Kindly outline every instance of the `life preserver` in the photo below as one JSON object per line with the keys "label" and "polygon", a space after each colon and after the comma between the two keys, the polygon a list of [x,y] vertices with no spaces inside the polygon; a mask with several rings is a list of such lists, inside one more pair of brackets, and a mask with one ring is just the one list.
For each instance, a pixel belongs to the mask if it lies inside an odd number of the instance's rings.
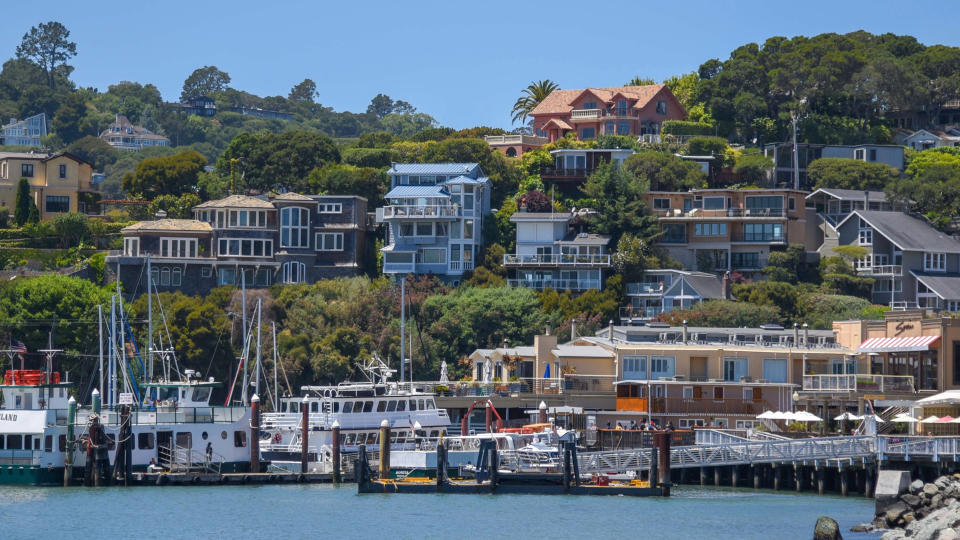
{"label": "life preserver", "polygon": [[274,444],[278,444],[282,441],[282,437],[280,433],[275,433],[272,440]]}

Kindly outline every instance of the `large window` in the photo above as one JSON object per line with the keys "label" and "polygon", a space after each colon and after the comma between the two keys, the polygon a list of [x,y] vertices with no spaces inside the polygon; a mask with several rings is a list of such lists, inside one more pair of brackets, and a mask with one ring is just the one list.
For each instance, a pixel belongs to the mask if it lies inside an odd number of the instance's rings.
{"label": "large window", "polygon": [[136,237],[128,237],[124,239],[124,256],[139,256],[139,245],[140,239]]}
{"label": "large window", "polygon": [[663,234],[660,240],[663,243],[686,243],[686,224],[664,224],[662,227]]}
{"label": "large window", "polygon": [[630,121],[619,121],[617,124],[617,135],[630,135]]}
{"label": "large window", "polygon": [[668,114],[667,113],[667,102],[664,100],[658,100],[656,110],[657,114],[664,115]]}
{"label": "large window", "polygon": [[266,211],[238,210],[230,210],[228,219],[230,227],[237,228],[262,228],[266,226]]}
{"label": "large window", "polygon": [[872,245],[873,235],[873,231],[872,227],[871,227],[861,220],[858,237],[859,245],[863,246],[867,246]]}
{"label": "large window", "polygon": [[784,241],[783,228],[783,223],[748,223],[744,225],[744,241],[765,242],[779,242]]}
{"label": "large window", "polygon": [[639,355],[626,355],[622,357],[623,367],[623,374],[622,378],[626,380],[633,379],[646,379],[647,376],[646,369],[647,356]]}
{"label": "large window", "polygon": [[160,238],[160,256],[174,258],[192,258],[197,256],[197,239],[175,238]]}
{"label": "large window", "polygon": [[70,211],[70,197],[68,196],[47,195],[45,199],[45,212],[50,213],[65,213]]}
{"label": "large window", "polygon": [[273,257],[272,247],[273,241],[260,239],[238,239],[220,238],[218,244],[218,255],[222,256],[241,257]]}
{"label": "large window", "polygon": [[770,382],[787,382],[788,373],[787,364],[787,359],[783,358],[765,358],[763,361],[763,379],[764,379]]}
{"label": "large window", "polygon": [[924,270],[929,271],[935,271],[942,272],[946,271],[946,254],[942,253],[924,252]]}
{"label": "large window", "polygon": [[587,140],[595,138],[595,127],[590,127],[588,128],[586,127],[581,129],[581,133],[580,138],[582,140]]}
{"label": "large window", "polygon": [[282,281],[285,283],[301,283],[305,281],[306,277],[306,264],[294,261],[290,261],[283,264],[282,269]]}
{"label": "large window", "polygon": [[723,362],[723,377],[725,381],[739,381],[741,377],[746,377],[748,374],[748,359],[744,357],[724,357]]}
{"label": "large window", "polygon": [[446,264],[446,249],[442,248],[422,248],[418,250],[416,261],[417,263],[432,264]]}
{"label": "large window", "polygon": [[666,377],[673,377],[675,374],[675,356],[650,356],[650,363],[651,379],[656,379]]}
{"label": "large window", "polygon": [[761,267],[761,263],[759,253],[755,252],[747,252],[745,253],[735,252],[730,254],[731,258],[731,264],[734,269],[757,269]]}
{"label": "large window", "polygon": [[725,197],[719,196],[713,197],[703,197],[703,209],[708,210],[721,210],[725,208],[726,201]]}
{"label": "large window", "polygon": [[309,225],[310,227],[309,212],[307,209],[295,207],[281,209],[281,247],[299,247],[304,248],[309,247]]}
{"label": "large window", "polygon": [[316,251],[343,251],[343,233],[316,233]]}
{"label": "large window", "polygon": [[21,165],[21,177],[32,178],[34,175],[34,165],[25,163]]}
{"label": "large window", "polygon": [[778,214],[782,212],[783,206],[783,196],[748,196],[745,200],[745,205],[747,209],[754,210],[777,211],[775,212],[766,212],[772,214]]}
{"label": "large window", "polygon": [[653,208],[657,210],[663,210],[671,208],[671,200],[668,198],[653,198]]}
{"label": "large window", "polygon": [[695,223],[695,236],[726,236],[727,232],[727,223]]}

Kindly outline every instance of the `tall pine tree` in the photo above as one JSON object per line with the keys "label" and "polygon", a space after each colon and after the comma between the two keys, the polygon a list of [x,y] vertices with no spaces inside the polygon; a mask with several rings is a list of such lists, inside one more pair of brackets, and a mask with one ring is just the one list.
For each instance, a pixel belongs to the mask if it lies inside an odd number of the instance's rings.
{"label": "tall pine tree", "polygon": [[30,215],[31,207],[35,206],[30,196],[30,188],[28,178],[21,178],[19,182],[16,196],[16,200],[14,212],[14,218],[18,227],[22,227],[28,220]]}

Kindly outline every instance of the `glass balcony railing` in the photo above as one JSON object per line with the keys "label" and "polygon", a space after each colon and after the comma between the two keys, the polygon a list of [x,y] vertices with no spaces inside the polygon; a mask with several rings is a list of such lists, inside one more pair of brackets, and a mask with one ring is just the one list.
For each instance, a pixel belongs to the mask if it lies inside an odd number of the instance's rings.
{"label": "glass balcony railing", "polygon": [[505,254],[503,257],[503,265],[508,267],[533,266],[610,266],[611,260],[609,254],[563,254],[541,255],[529,255]]}

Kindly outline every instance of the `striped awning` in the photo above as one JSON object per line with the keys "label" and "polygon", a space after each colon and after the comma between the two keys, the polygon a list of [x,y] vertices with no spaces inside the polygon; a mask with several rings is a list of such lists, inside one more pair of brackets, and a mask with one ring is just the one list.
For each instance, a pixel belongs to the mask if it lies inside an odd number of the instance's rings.
{"label": "striped awning", "polygon": [[929,347],[938,340],[940,336],[917,336],[915,337],[895,337],[871,338],[864,341],[859,347],[858,352],[863,353],[906,352],[916,352],[929,350]]}

